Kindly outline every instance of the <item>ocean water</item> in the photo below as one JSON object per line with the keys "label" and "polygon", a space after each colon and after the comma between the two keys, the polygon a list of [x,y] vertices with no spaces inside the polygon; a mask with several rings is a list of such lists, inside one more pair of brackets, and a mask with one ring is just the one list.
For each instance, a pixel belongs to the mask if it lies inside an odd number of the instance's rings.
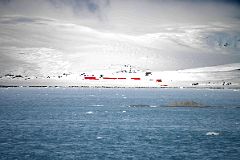
{"label": "ocean water", "polygon": [[[206,160],[231,160],[240,158],[240,90],[217,90],[195,89],[109,89],[69,88],[0,88],[0,159],[41,160],[48,159],[52,160],[65,159],[79,159],[83,160],[88,159],[92,160],[97,159],[114,159],[118,160],[125,159],[133,160],[162,159],[166,160],[170,159],[179,160],[186,159],[193,160],[197,159]],[[177,107],[169,107],[170,103],[192,101],[202,105],[202,107],[191,107],[187,106]]]}

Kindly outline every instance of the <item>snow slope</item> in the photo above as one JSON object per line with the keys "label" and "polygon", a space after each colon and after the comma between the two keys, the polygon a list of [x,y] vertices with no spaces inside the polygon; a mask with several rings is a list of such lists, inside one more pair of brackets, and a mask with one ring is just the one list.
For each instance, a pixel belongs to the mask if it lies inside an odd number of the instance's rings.
{"label": "snow slope", "polygon": [[239,42],[240,33],[238,28],[233,25],[229,27],[214,24],[204,25],[160,26],[158,32],[142,34],[133,34],[109,32],[101,30],[97,30],[86,26],[53,19],[34,17],[12,16],[2,16],[0,19],[1,30],[0,28],[0,76],[9,73],[36,75],[46,75],[53,74],[57,75],[61,73],[68,72],[78,73],[87,70],[97,70],[112,64],[131,64],[156,71],[175,70],[224,64],[235,63],[239,63],[240,59],[239,50]]}

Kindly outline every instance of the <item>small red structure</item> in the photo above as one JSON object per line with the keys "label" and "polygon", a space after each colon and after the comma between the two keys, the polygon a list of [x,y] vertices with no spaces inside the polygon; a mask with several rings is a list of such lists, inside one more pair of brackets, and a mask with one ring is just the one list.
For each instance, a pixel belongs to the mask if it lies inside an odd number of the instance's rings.
{"label": "small red structure", "polygon": [[161,79],[157,79],[156,82],[162,82],[162,80]]}
{"label": "small red structure", "polygon": [[94,76],[85,76],[84,79],[87,80],[100,80],[98,79]]}
{"label": "small red structure", "polygon": [[114,80],[118,79],[117,78],[111,77],[103,77],[103,79]]}
{"label": "small red structure", "polygon": [[130,78],[133,80],[142,80],[139,78]]}

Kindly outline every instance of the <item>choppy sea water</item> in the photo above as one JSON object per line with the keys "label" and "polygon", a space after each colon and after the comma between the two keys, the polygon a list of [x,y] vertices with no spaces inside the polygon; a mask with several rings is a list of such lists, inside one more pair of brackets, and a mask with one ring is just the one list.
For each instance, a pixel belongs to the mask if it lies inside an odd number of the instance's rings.
{"label": "choppy sea water", "polygon": [[[0,159],[40,159],[92,159],[137,159],[187,159],[191,160],[196,159],[206,160],[213,159],[239,159],[240,155],[240,94],[239,90],[224,90],[170,89],[98,89],[76,88],[2,88],[0,91]],[[193,101],[203,105],[203,107],[168,107],[168,105],[179,101]]]}

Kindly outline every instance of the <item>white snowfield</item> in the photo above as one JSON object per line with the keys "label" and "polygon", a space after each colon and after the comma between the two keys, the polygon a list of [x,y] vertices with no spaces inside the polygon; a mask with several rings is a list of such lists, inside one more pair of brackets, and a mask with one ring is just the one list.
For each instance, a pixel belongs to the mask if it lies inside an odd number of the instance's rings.
{"label": "white snowfield", "polygon": [[[153,71],[151,75],[145,76],[144,72],[128,74],[124,80],[118,79],[115,80],[111,79],[105,79],[101,78],[101,75],[104,75],[108,77],[123,77],[125,73],[116,75],[113,70],[109,69],[89,72],[84,73],[88,76],[95,76],[98,80],[92,80],[84,79],[84,76],[79,73],[73,73],[57,75],[43,76],[36,77],[34,76],[25,76],[19,77],[15,75],[13,76],[1,76],[0,81],[0,86],[67,86],[100,87],[184,87],[215,88],[240,88],[240,63],[231,64],[216,66],[201,68],[190,69],[174,71]],[[134,80],[130,78],[136,77],[140,77],[142,80]],[[163,82],[156,82],[157,79],[161,79]]]}
{"label": "white snowfield", "polygon": [[[206,25],[188,24],[159,26],[153,31],[143,30],[143,32],[137,33],[119,32],[112,30],[105,30],[77,23],[77,24],[55,19],[41,18],[37,17],[16,15],[8,16],[0,16],[0,31],[1,35],[0,40],[0,73],[6,74],[12,72],[19,74],[25,73],[29,75],[42,74],[53,74],[67,72],[79,73],[88,70],[94,70],[98,69],[102,66],[113,64],[130,64],[158,71],[182,69],[223,64],[238,63],[240,58],[239,52],[240,48],[240,31],[238,21],[233,24],[225,24],[227,25],[213,23]],[[151,24],[149,28],[154,28]]]}

